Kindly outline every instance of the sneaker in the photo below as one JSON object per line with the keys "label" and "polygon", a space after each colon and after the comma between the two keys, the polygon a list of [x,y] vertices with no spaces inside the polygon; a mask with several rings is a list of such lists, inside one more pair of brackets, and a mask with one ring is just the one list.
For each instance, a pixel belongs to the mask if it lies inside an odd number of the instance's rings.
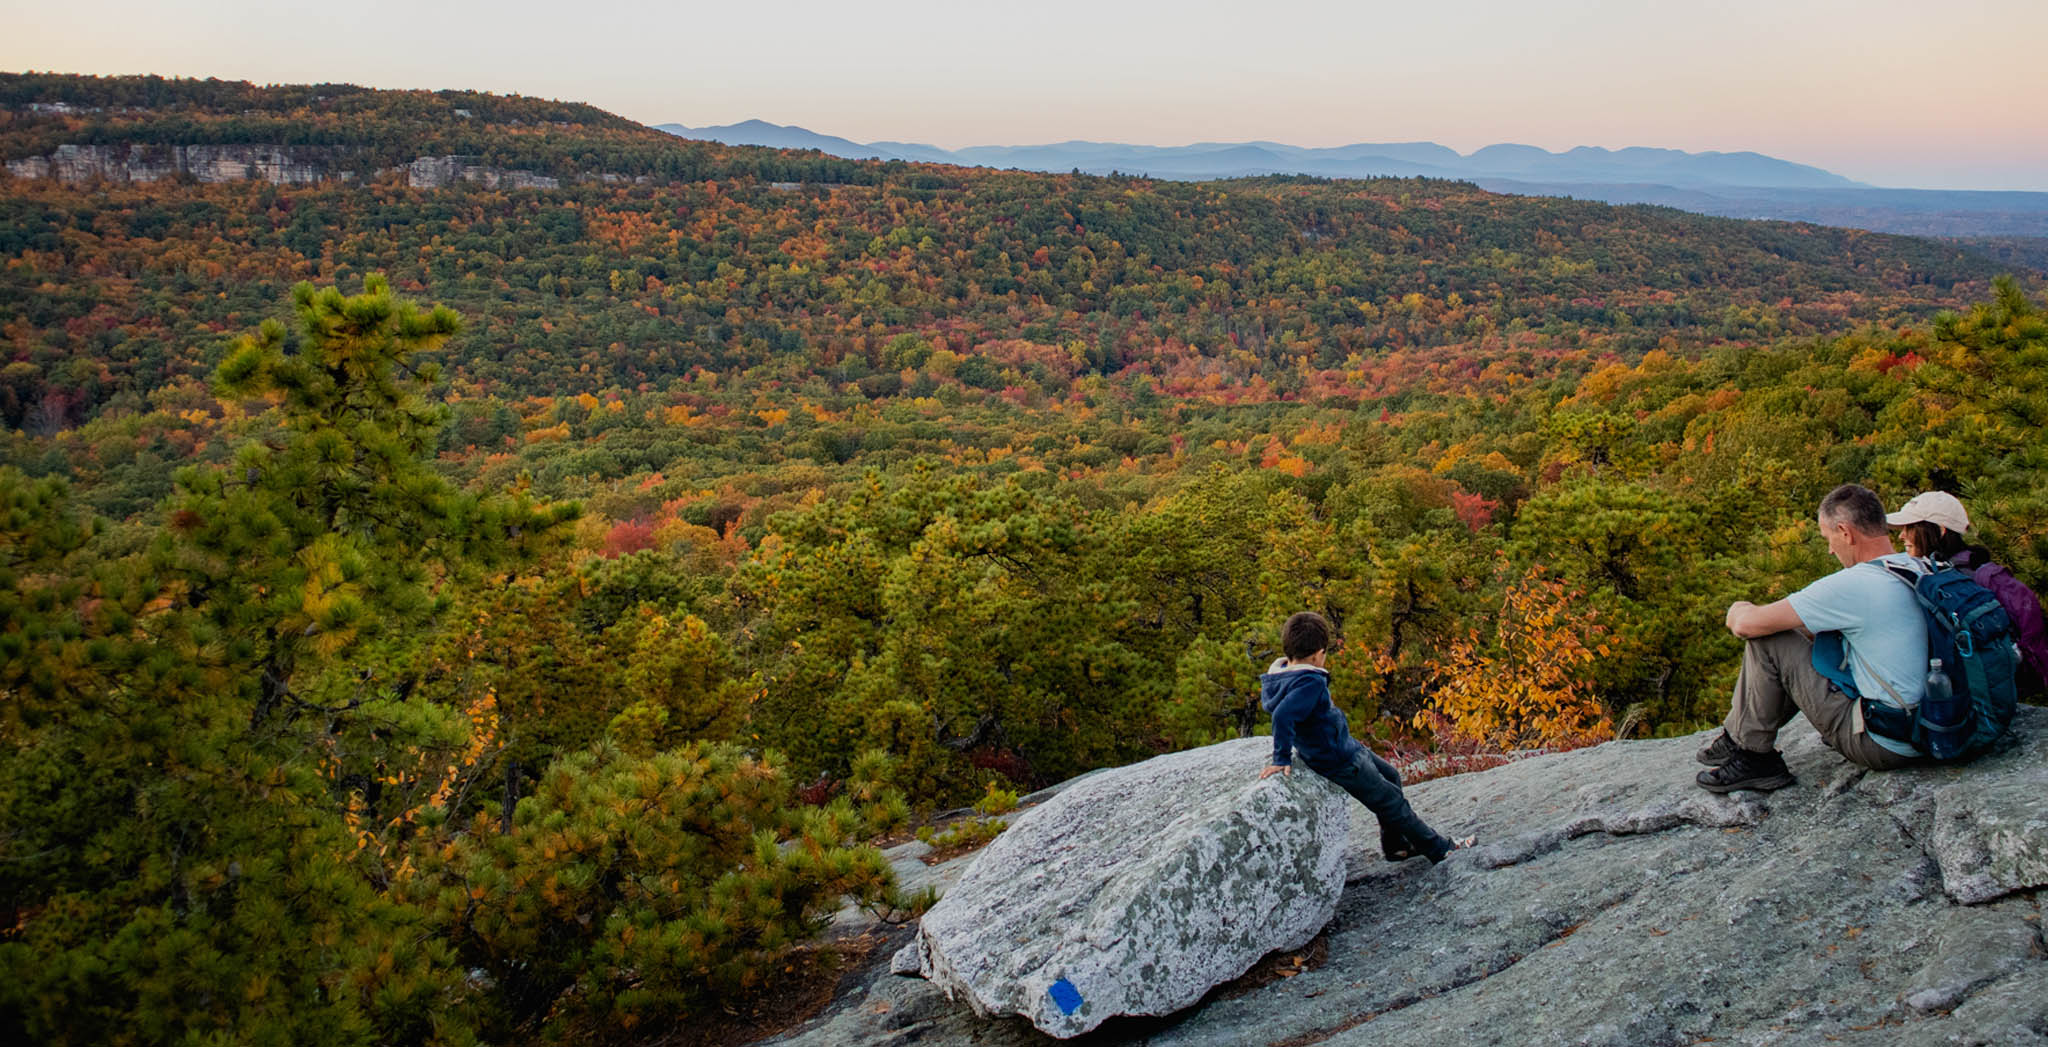
{"label": "sneaker", "polygon": [[1463,837],[1451,838],[1446,841],[1447,845],[1443,851],[1427,855],[1432,865],[1440,864],[1454,851],[1470,848],[1476,844],[1477,836],[1468,835]]}
{"label": "sneaker", "polygon": [[1739,750],[1725,730],[1696,752],[1696,761],[1709,767],[1721,767],[1734,757]]}
{"label": "sneaker", "polygon": [[1761,753],[1738,749],[1723,765],[1698,773],[1696,780],[1701,787],[1716,793],[1725,793],[1737,790],[1770,791],[1793,784],[1796,780],[1785,765],[1782,755],[1777,750]]}

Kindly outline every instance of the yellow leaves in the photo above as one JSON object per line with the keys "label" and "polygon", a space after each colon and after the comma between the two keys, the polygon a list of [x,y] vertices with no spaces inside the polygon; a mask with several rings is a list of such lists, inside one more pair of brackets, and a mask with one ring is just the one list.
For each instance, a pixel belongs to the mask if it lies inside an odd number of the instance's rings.
{"label": "yellow leaves", "polygon": [[1275,459],[1269,467],[1292,477],[1298,478],[1307,475],[1313,468],[1312,464],[1305,459],[1289,454],[1283,454]]}
{"label": "yellow leaves", "polygon": [[1334,446],[1341,442],[1345,425],[1340,421],[1331,421],[1326,423],[1306,425],[1290,441],[1291,446],[1298,448],[1316,446]]}
{"label": "yellow leaves", "polygon": [[1573,396],[1565,400],[1566,404],[1577,406],[1604,404],[1610,403],[1620,392],[1626,381],[1634,375],[1634,370],[1627,365],[1611,362],[1581,380]]}
{"label": "yellow leaves", "polygon": [[[349,790],[341,814],[355,840],[357,853],[369,851],[381,862],[400,855],[400,862],[391,873],[392,879],[405,879],[415,874],[407,844],[430,809],[446,810],[465,780],[487,766],[499,739],[500,723],[495,691],[485,688],[458,712],[463,738],[452,754],[431,741],[393,747],[381,760],[373,778],[380,786],[384,803],[374,808],[362,791]],[[334,782],[349,772],[331,740],[320,765],[321,773]],[[451,856],[445,847],[441,853],[444,861]]]}
{"label": "yellow leaves", "polygon": [[1578,594],[1547,578],[1539,565],[1508,585],[1490,638],[1475,630],[1452,643],[1446,655],[1432,667],[1440,682],[1428,707],[1414,719],[1415,725],[1505,750],[1536,747],[1571,747],[1612,737],[1612,721],[1591,691],[1584,669],[1597,657],[1611,654],[1603,639],[1607,630],[1590,614],[1577,609]]}

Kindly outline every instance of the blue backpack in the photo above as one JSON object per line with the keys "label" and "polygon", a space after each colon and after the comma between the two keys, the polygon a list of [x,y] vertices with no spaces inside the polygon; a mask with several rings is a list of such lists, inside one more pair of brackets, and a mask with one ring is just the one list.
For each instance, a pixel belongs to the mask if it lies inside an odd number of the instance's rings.
{"label": "blue backpack", "polygon": [[1867,726],[1872,733],[1908,743],[1938,761],[1965,761],[1985,751],[2005,732],[2015,713],[2017,702],[2016,673],[2021,660],[2011,620],[1992,591],[1976,583],[1971,574],[1943,561],[1928,561],[1925,574],[1892,563],[1883,566],[1912,589],[1926,619],[1929,659],[1939,659],[1949,683],[1950,695],[1929,694],[1914,713],[1863,697],[1861,701]]}

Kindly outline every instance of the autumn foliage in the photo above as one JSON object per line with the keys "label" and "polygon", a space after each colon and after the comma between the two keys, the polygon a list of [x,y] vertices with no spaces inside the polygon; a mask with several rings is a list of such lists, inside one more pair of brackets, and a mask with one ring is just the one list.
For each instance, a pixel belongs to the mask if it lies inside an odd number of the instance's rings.
{"label": "autumn foliage", "polygon": [[[0,929],[0,1026],[25,1042],[463,1043],[654,1036],[773,981],[824,915],[849,898],[880,909],[901,902],[869,841],[926,813],[1265,728],[1256,685],[1288,613],[1311,608],[1336,626],[1331,692],[1361,735],[1435,773],[1610,737],[1623,721],[1646,733],[1686,734],[1721,717],[1741,646],[1720,624],[1729,601],[1779,597],[1831,568],[1812,508],[1838,482],[1870,482],[1890,503],[1932,487],[1964,496],[1979,539],[2037,589],[2048,585],[2047,328],[2038,293],[1951,244],[1562,200],[1523,200],[1433,180],[1178,182],[950,169],[684,143],[584,106],[486,95],[0,74],[0,144],[16,159],[77,142],[275,141],[302,134],[362,175],[350,184],[0,182]],[[394,169],[428,151],[561,178],[559,188],[413,187]]]}
{"label": "autumn foliage", "polygon": [[1572,748],[1612,738],[1613,722],[1591,687],[1590,665],[1608,653],[1603,626],[1578,603],[1582,594],[1547,576],[1540,566],[1530,568],[1505,584],[1498,611],[1486,617],[1487,627],[1473,627],[1450,642],[1437,668],[1441,678],[1427,707],[1415,717],[1416,726],[1429,728],[1449,742],[1472,742],[1501,751]]}

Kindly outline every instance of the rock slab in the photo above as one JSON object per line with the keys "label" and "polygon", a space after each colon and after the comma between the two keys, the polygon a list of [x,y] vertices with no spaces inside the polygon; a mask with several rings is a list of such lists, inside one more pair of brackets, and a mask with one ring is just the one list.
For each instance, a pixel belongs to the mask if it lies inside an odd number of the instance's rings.
{"label": "rock slab", "polygon": [[[1707,794],[1694,785],[1693,751],[1711,735],[1615,743],[1411,785],[1407,794],[1425,820],[1447,835],[1477,834],[1481,844],[1438,865],[1382,862],[1370,814],[1356,810],[1348,860],[1350,884],[1324,934],[1327,958],[1289,978],[1237,985],[1166,1017],[1116,1019],[1088,1035],[1097,1047],[1216,1047],[1401,1044],[1405,1047],[1675,1047],[1679,1044],[2048,1047],[2048,892],[2048,709],[2023,707],[1999,749],[1965,765],[1866,773],[1828,750],[1802,716],[1779,739],[1799,783],[1774,793]],[[892,976],[879,949],[872,968],[815,1019],[776,1038],[777,1047],[953,1047],[1038,1047],[1047,1037],[1022,1018],[987,1019],[924,980]]]}
{"label": "rock slab", "polygon": [[1199,1001],[1211,987],[1241,975],[1268,952],[1304,946],[1330,921],[1343,891],[1351,799],[1322,778],[1305,772],[1259,780],[1271,741],[1246,739],[1165,756],[1089,778],[1022,815],[975,859],[958,882],[923,919],[913,945],[919,973],[984,1016],[1020,1015],[1044,1032],[1063,1038],[1084,1034],[1114,1015],[1167,1015]]}

